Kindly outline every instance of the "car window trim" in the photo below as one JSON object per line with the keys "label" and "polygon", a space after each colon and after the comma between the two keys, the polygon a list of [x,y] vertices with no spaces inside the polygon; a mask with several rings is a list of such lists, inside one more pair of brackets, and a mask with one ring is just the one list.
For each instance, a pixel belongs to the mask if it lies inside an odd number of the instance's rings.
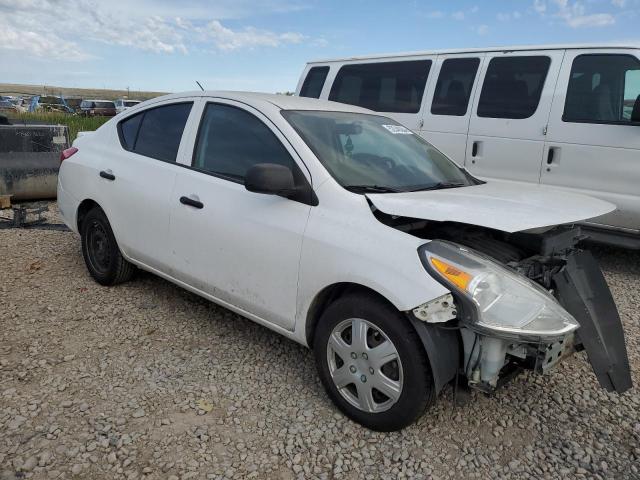
{"label": "car window trim", "polygon": [[640,68],[640,59],[634,55],[627,53],[583,53],[575,56],[572,61],[569,70],[569,77],[567,81],[567,87],[564,93],[565,97],[561,120],[564,123],[589,124],[604,125],[630,126],[635,127],[640,126],[640,122],[624,121],[620,120],[616,121],[598,120],[576,120],[566,119],[566,111],[568,98],[569,86],[574,63],[578,58],[588,56],[606,56],[629,57],[635,61]]}
{"label": "car window trim", "polygon": [[[170,102],[152,106],[141,111],[136,111],[117,122],[117,131],[120,143],[122,148],[127,151],[144,157],[170,164],[177,164],[177,160],[171,161],[160,159],[146,155],[143,155],[135,151],[135,147],[137,143],[140,130],[147,112],[149,111],[167,106],[190,104],[192,109],[196,100],[186,100],[188,101]],[[132,148],[127,148],[125,145],[122,129],[122,123],[139,115],[143,115],[137,129]],[[182,136],[180,141],[182,143]],[[184,134],[184,128],[183,130],[183,136]],[[186,128],[186,121],[185,126]]]}

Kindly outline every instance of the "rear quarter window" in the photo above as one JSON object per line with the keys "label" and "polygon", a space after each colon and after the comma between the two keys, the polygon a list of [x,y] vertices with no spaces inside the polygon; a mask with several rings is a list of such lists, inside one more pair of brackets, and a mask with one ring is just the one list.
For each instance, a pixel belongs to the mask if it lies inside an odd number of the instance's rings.
{"label": "rear quarter window", "polygon": [[316,98],[320,97],[324,84],[329,71],[329,66],[323,66],[321,67],[313,67],[309,70],[301,88],[300,95],[301,97]]}

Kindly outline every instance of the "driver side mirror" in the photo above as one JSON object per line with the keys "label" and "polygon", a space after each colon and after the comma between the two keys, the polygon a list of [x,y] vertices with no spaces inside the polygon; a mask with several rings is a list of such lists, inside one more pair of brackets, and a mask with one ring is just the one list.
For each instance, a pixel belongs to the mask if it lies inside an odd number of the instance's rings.
{"label": "driver side mirror", "polygon": [[248,191],[265,194],[284,196],[292,195],[296,190],[293,174],[290,168],[282,165],[270,163],[261,163],[253,165],[246,173],[245,178],[245,187]]}

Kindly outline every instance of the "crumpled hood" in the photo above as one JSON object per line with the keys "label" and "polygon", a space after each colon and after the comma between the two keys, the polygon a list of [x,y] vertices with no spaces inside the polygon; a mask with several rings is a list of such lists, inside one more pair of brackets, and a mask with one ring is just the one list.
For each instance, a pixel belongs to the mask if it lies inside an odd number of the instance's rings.
{"label": "crumpled hood", "polygon": [[578,222],[608,213],[616,208],[614,204],[584,195],[571,193],[539,185],[509,183],[493,181],[485,184],[465,187],[416,192],[376,194],[366,195],[378,209],[387,214],[437,221],[450,221],[486,227],[511,233],[521,231],[563,224]]}

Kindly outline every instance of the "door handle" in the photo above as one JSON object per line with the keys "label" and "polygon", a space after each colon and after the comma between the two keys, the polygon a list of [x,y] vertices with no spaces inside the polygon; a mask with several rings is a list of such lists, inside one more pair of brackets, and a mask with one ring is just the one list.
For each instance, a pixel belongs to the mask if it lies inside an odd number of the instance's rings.
{"label": "door handle", "polygon": [[547,160],[547,164],[550,165],[553,163],[555,151],[555,148],[551,147],[549,147],[548,151]]}
{"label": "door handle", "polygon": [[100,177],[104,178],[111,181],[115,180],[116,176],[112,174],[110,170],[106,171],[100,171],[99,173]]}
{"label": "door handle", "polygon": [[179,200],[180,200],[180,203],[199,209],[202,209],[204,206],[202,202],[198,201],[186,196],[181,196]]}
{"label": "door handle", "polygon": [[472,164],[475,164],[476,162],[475,158],[476,158],[478,154],[479,142],[475,141],[472,144],[472,149],[471,153],[472,159]]}

